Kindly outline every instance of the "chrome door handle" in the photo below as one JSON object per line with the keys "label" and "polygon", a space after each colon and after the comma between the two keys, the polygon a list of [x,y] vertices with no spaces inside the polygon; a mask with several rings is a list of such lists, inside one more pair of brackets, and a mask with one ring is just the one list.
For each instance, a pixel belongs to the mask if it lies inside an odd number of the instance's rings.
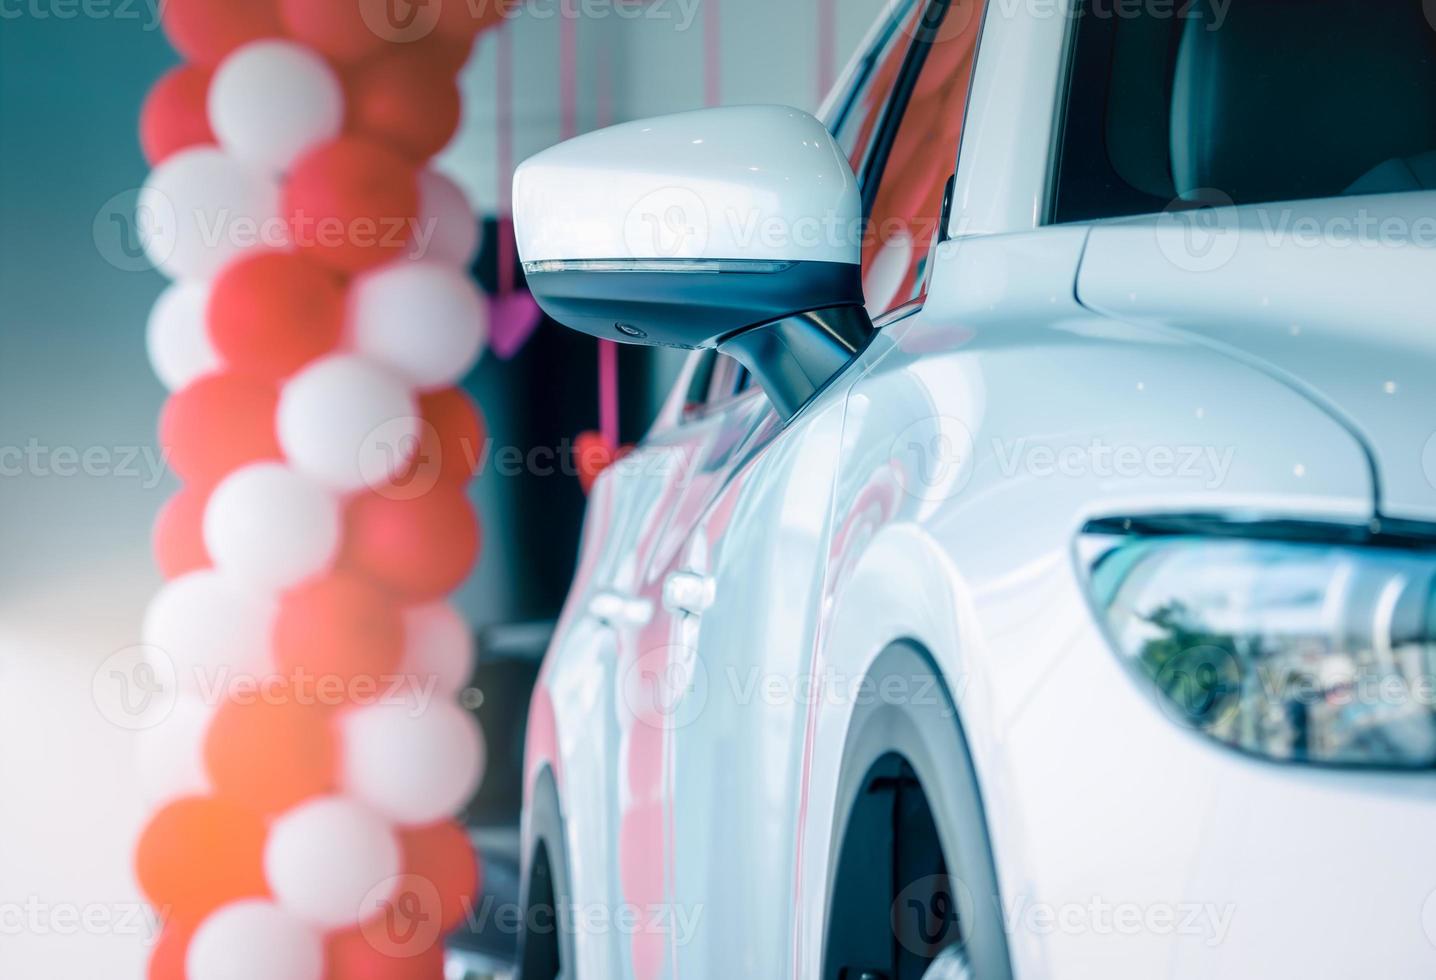
{"label": "chrome door handle", "polygon": [[652,619],[653,605],[650,600],[604,589],[591,596],[588,606],[589,614],[607,626],[616,627],[637,628],[647,625]]}
{"label": "chrome door handle", "polygon": [[715,584],[712,578],[688,571],[673,572],[665,579],[663,591],[663,603],[666,610],[696,616],[700,616],[711,606],[715,598]]}

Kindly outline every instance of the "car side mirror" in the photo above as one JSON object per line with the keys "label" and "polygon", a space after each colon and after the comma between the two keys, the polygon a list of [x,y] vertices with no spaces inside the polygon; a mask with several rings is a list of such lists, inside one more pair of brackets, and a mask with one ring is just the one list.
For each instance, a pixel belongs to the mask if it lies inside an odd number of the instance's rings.
{"label": "car side mirror", "polygon": [[514,180],[514,216],[518,248],[530,291],[547,314],[571,328],[614,341],[691,349],[717,348],[747,366],[784,418],[791,417],[867,345],[873,327],[864,307],[861,270],[862,206],[858,185],[845,156],[821,122],[803,111],[782,106],[744,106],[701,110],[624,124],[575,138],[532,157],[518,168]]}

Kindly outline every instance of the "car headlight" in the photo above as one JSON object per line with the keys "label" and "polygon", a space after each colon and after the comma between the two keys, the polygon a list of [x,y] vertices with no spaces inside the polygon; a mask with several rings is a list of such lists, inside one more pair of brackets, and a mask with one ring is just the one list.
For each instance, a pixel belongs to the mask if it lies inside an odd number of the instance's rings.
{"label": "car headlight", "polygon": [[1267,758],[1334,765],[1416,768],[1436,766],[1436,544],[1410,536],[1398,538],[1343,529],[1314,531],[1319,525],[1214,526],[1179,520],[1174,523],[1124,521],[1089,524],[1081,540],[1094,604],[1116,649],[1174,719],[1232,747]]}

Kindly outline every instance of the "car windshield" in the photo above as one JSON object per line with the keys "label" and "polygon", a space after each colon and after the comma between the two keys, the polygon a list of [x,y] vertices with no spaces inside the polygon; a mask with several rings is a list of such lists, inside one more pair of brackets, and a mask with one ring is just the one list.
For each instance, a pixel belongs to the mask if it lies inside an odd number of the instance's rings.
{"label": "car windshield", "polygon": [[1051,215],[1058,222],[1155,212],[1177,205],[1242,204],[1436,188],[1436,3],[1407,0],[1084,0],[1077,31]]}

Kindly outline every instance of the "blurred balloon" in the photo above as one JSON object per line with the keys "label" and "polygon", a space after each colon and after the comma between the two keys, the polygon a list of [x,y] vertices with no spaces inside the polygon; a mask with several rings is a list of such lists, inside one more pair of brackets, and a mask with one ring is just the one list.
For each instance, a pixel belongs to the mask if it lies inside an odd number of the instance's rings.
{"label": "blurred balloon", "polygon": [[393,150],[363,139],[343,137],[318,148],[298,160],[291,171],[283,194],[283,207],[295,245],[328,265],[346,272],[357,272],[405,255],[410,243],[419,210],[417,173],[414,165]]}
{"label": "blurred balloon", "polygon": [[205,766],[217,793],[243,801],[267,816],[281,812],[310,797],[331,793],[335,783],[336,748],[329,710],[318,702],[320,690],[303,690],[299,684],[288,680],[280,684],[267,685],[263,691],[243,689],[221,705],[210,725],[204,744]]}
{"label": "blurred balloon", "polygon": [[279,904],[297,917],[327,930],[353,926],[383,911],[383,905],[392,895],[401,866],[399,842],[387,823],[362,805],[343,797],[331,796],[309,800],[278,818],[271,828],[264,858],[266,877]]}
{"label": "blurred balloon", "polygon": [[[405,941],[396,943],[397,948],[392,952],[386,948],[377,948],[370,935],[375,926],[366,926],[363,930],[355,929],[331,934],[326,943],[326,980],[444,980],[445,953],[443,943],[418,933],[406,936]],[[387,947],[391,944],[386,938],[379,946]]]}
{"label": "blurred balloon", "polygon": [[312,363],[286,383],[280,395],[277,421],[280,442],[294,469],[339,491],[350,491],[383,484],[402,470],[418,447],[420,432],[419,406],[407,386],[392,373],[362,357],[344,354],[331,356]]}
{"label": "blurred balloon", "polygon": [[296,253],[262,253],[233,262],[215,281],[207,310],[208,334],[223,360],[235,371],[273,380],[280,380],[338,345],[343,329],[345,294],[343,281],[327,267]]}
{"label": "blurred balloon", "polygon": [[147,161],[153,167],[177,151],[193,146],[215,144],[215,138],[210,126],[207,111],[207,97],[211,76],[210,69],[194,65],[180,65],[170,70],[157,81],[145,99],[140,116],[140,141]]}
{"label": "blurred balloon", "polygon": [[350,325],[355,349],[401,373],[410,382],[424,391],[451,386],[467,374],[477,360],[487,333],[486,309],[476,284],[465,272],[432,262],[396,263],[368,273],[355,281],[351,292]]}
{"label": "blurred balloon", "polygon": [[339,678],[348,685],[357,678],[366,678],[376,690],[384,690],[384,678],[397,670],[405,651],[404,616],[389,594],[356,575],[338,571],[300,586],[281,599],[274,629],[274,655],[278,671],[292,676],[300,669],[320,678]]}
{"label": "blurred balloon", "polygon": [[206,325],[206,310],[211,290],[210,283],[203,281],[180,281],[172,284],[161,294],[151,311],[147,325],[146,346],[152,369],[167,389],[173,391],[183,388],[202,375],[220,370],[222,362],[210,339]]}
{"label": "blurred balloon", "polygon": [[322,980],[324,967],[322,938],[313,929],[272,902],[264,901],[237,902],[219,910],[199,927],[191,941],[186,960],[188,980]]}
{"label": "blurred balloon", "polygon": [[409,676],[420,679],[422,683],[434,683],[434,696],[453,696],[463,689],[472,676],[474,664],[474,639],[469,625],[449,602],[435,602],[406,609],[403,614],[404,636],[404,651],[400,669]]}
{"label": "blurred balloon", "polygon": [[205,375],[170,397],[161,414],[159,434],[162,448],[171,467],[183,478],[202,483],[213,483],[241,466],[264,460],[281,459],[280,444],[276,434],[275,417],[280,395],[270,383],[229,372]]}
{"label": "blurred balloon", "polygon": [[171,279],[209,279],[246,250],[264,247],[283,247],[288,236],[279,211],[280,201],[278,185],[271,179],[254,172],[217,147],[192,147],[172,154],[152,171],[139,195],[136,217],[140,239],[149,261]]}
{"label": "blurred balloon", "polygon": [[[291,35],[336,61],[353,63],[383,48],[385,40],[365,21],[363,0],[280,0],[281,17]],[[469,0],[458,0],[462,4]]]}
{"label": "blurred balloon", "polygon": [[395,46],[370,59],[356,69],[347,86],[348,127],[350,131],[382,143],[418,162],[436,154],[446,146],[458,128],[461,115],[460,95],[453,73],[423,53]]}
{"label": "blurred balloon", "polygon": [[455,813],[473,795],[481,779],[484,762],[484,746],[477,722],[457,705],[447,700],[431,700],[424,704],[387,702],[359,708],[341,717],[342,745],[341,781],[344,791],[394,822],[404,825],[426,825]]}
{"label": "blurred balloon", "polygon": [[157,564],[165,579],[174,579],[190,572],[208,568],[211,564],[203,540],[203,516],[209,493],[204,486],[184,486],[162,506],[153,527],[152,542]]}
{"label": "blurred balloon", "polygon": [[283,32],[274,0],[246,0],[239,4],[232,0],[166,0],[160,8],[164,30],[174,47],[189,61],[212,67],[239,45],[261,38],[281,36]]}
{"label": "blurred balloon", "polygon": [[224,799],[191,797],[171,803],[154,815],[137,844],[135,867],[140,887],[153,906],[167,911],[174,922],[195,925],[216,908],[238,899],[269,894],[263,873],[263,854],[266,830],[260,815],[244,806]]}
{"label": "blurred balloon", "polygon": [[204,692],[233,674],[256,675],[270,670],[270,633],[275,613],[274,603],[215,570],[192,572],[165,584],[150,602],[145,614],[142,630],[144,642],[160,651],[172,662],[180,690]]}
{"label": "blurred balloon", "polygon": [[286,40],[267,40],[250,43],[230,54],[215,72],[207,100],[209,121],[221,145],[234,157],[259,170],[277,176],[285,172],[300,155],[338,135],[344,124],[345,101],[340,79],[325,61],[305,46]]}
{"label": "blurred balloon", "polygon": [[479,869],[473,845],[465,828],[455,821],[444,821],[427,826],[403,829],[399,836],[403,858],[403,872],[431,883],[440,902],[439,907],[422,911],[439,918],[441,932],[447,932],[462,924],[479,891]]}
{"label": "blurred balloon", "polygon": [[424,495],[407,499],[394,499],[381,492],[369,491],[356,496],[347,506],[344,562],[414,603],[436,599],[458,587],[471,569],[478,553],[480,534],[478,520],[461,486],[441,482]]}
{"label": "blurred balloon", "polygon": [[411,258],[430,261],[468,271],[479,248],[479,222],[465,193],[459,185],[438,170],[426,169],[418,177],[419,199],[418,226],[427,237],[427,244],[420,250],[417,237],[409,254]]}
{"label": "blurred balloon", "polygon": [[269,590],[288,588],[329,568],[340,546],[341,523],[339,502],[323,487],[282,464],[262,463],[246,467],[225,478],[211,494],[204,521],[205,544],[215,566],[254,589]]}

